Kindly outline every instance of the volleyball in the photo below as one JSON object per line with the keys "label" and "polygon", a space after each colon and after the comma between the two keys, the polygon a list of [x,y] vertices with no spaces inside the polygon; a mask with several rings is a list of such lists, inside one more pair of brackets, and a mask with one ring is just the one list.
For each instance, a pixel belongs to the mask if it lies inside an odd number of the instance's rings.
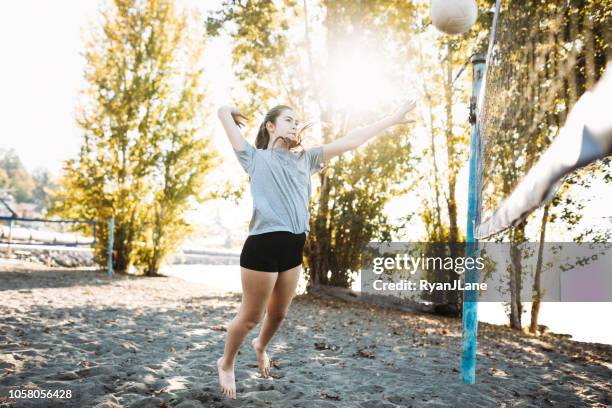
{"label": "volleyball", "polygon": [[475,23],[478,14],[477,5],[475,0],[432,0],[430,11],[433,24],[437,29],[447,34],[461,34],[469,30],[471,26]]}

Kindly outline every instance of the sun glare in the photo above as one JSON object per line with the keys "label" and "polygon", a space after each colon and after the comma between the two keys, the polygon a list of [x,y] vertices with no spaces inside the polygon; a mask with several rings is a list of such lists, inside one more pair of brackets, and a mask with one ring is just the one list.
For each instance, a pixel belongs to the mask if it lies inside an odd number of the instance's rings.
{"label": "sun glare", "polygon": [[400,90],[394,85],[391,70],[391,61],[386,61],[382,53],[373,50],[354,48],[345,48],[340,55],[336,56],[331,63],[329,88],[331,93],[331,98],[335,106],[342,109],[346,109],[352,112],[371,111],[381,104],[388,104],[397,98]]}

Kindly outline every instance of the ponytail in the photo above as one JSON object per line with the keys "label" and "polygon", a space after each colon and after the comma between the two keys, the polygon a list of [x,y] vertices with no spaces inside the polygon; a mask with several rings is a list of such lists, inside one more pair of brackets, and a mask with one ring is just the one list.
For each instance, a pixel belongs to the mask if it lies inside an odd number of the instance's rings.
{"label": "ponytail", "polygon": [[265,125],[267,122],[267,120],[264,120],[261,124],[258,131],[255,142],[255,147],[259,149],[267,149],[268,144],[270,139],[270,137],[267,130]]}

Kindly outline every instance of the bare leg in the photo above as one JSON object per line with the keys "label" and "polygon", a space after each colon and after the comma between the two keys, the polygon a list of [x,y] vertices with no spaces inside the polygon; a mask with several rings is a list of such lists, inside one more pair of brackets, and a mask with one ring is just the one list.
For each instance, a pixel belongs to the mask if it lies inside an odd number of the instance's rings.
{"label": "bare leg", "polygon": [[270,365],[268,356],[266,352],[266,348],[271,339],[280,326],[286,315],[291,302],[295,294],[301,270],[301,265],[286,271],[278,273],[279,274],[267,307],[267,311],[265,317],[259,336],[252,341],[253,348],[255,349],[258,365],[262,376],[267,377],[270,372]]}
{"label": "bare leg", "polygon": [[245,337],[258,323],[261,319],[277,279],[278,273],[274,272],[266,272],[256,271],[241,267],[241,275],[243,292],[242,301],[238,314],[228,325],[224,353],[217,361],[220,385],[223,394],[232,399],[236,399],[234,371],[234,367],[236,355]]}

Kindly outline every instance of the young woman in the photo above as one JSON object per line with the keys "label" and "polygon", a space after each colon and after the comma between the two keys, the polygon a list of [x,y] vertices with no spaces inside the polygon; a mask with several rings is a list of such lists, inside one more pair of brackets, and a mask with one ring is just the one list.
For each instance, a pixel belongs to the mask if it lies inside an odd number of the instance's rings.
{"label": "young woman", "polygon": [[396,112],[369,126],[351,131],[343,137],[330,143],[304,150],[299,153],[294,152],[295,147],[301,146],[298,118],[294,110],[287,106],[281,105],[272,108],[266,115],[259,129],[254,146],[245,140],[239,129],[247,118],[232,106],[223,106],[218,111],[218,115],[240,164],[250,177],[253,211],[248,234],[240,256],[241,275],[243,294],[239,312],[228,325],[224,354],[217,361],[220,386],[223,394],[232,399],[236,398],[234,367],[237,352],[246,336],[265,316],[258,336],[251,341],[262,376],[267,377],[270,372],[270,363],[266,351],[266,347],[284,319],[295,293],[301,270],[303,248],[309,229],[308,203],[311,192],[311,177],[330,159],[345,152],[356,148],[391,126],[407,123],[406,114],[416,107],[415,100],[407,100]]}

